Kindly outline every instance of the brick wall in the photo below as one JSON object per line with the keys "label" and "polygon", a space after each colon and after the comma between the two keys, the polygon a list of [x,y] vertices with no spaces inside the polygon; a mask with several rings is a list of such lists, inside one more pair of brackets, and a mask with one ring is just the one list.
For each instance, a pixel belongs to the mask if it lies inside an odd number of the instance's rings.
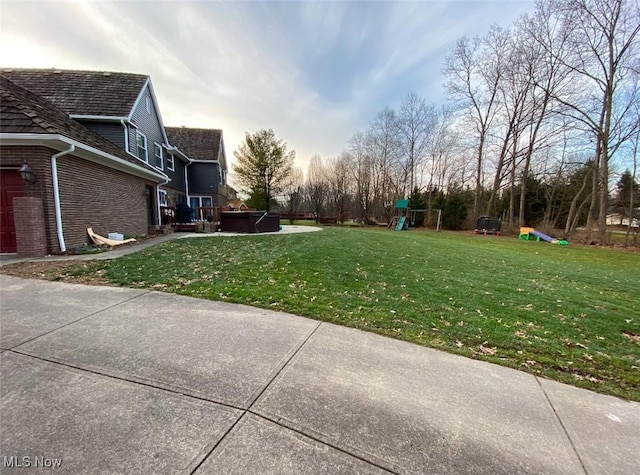
{"label": "brick wall", "polygon": [[88,242],[86,229],[91,226],[94,232],[105,236],[112,231],[132,236],[146,235],[148,231],[148,217],[145,186],[145,180],[72,156],[66,156],[58,159],[58,177],[64,236],[68,250]]}
{"label": "brick wall", "polygon": [[[130,235],[145,235],[148,231],[148,217],[145,184],[154,185],[146,180],[67,154],[57,160],[58,177],[64,237],[67,251],[90,242],[85,229],[91,226],[96,233],[105,235],[112,231]],[[42,199],[44,216],[43,224],[47,245],[47,252],[54,254],[60,252],[56,228],[51,167],[51,156],[59,151],[45,147],[23,146],[0,146],[0,166],[20,166],[25,160],[36,175],[36,183],[25,186],[25,195]]]}
{"label": "brick wall", "polygon": [[43,203],[44,219],[42,225],[43,225],[47,243],[47,253],[55,253],[59,252],[59,248],[58,244],[53,199],[53,188],[51,176],[51,169],[50,156],[58,152],[43,146],[0,146],[0,163],[3,167],[10,166],[20,167],[26,161],[35,174],[35,183],[24,185],[24,196],[40,198]]}
{"label": "brick wall", "polygon": [[17,255],[21,257],[39,257],[47,255],[47,237],[43,223],[44,215],[43,200],[35,197],[17,197],[13,200],[17,250]]}

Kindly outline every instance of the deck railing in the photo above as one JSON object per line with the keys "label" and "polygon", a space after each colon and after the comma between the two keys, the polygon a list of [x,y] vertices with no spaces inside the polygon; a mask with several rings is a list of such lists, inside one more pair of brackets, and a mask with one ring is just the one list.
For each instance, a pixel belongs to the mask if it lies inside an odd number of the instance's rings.
{"label": "deck railing", "polygon": [[160,206],[160,210],[161,224],[164,225],[174,225],[176,221],[176,216],[177,216],[175,207],[164,206]]}
{"label": "deck railing", "polygon": [[[191,216],[188,222],[208,221],[216,223],[220,221],[220,207],[199,207],[191,212]],[[168,206],[161,206],[160,209],[161,223],[164,225],[174,225],[179,222],[177,218],[178,216],[176,207]]]}
{"label": "deck railing", "polygon": [[196,210],[195,217],[196,221],[220,222],[220,207],[198,207]]}

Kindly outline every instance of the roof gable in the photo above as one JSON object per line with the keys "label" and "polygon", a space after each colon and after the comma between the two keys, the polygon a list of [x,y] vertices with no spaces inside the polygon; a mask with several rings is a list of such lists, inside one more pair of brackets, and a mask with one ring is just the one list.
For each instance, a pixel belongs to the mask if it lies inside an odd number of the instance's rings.
{"label": "roof gable", "polygon": [[224,151],[221,151],[222,143],[222,130],[218,129],[184,128],[186,127],[167,127],[165,128],[170,144],[176,147],[190,158],[196,160],[219,160]]}
{"label": "roof gable", "polygon": [[[146,81],[135,101],[128,119],[131,123],[135,124],[148,139],[153,138],[157,143],[165,144],[169,143],[153,87],[150,77],[147,77]],[[151,102],[148,109],[146,102],[148,97]]]}
{"label": "roof gable", "polygon": [[144,75],[114,72],[60,70],[43,69],[3,69],[2,74],[16,84],[48,100],[65,113],[71,115],[128,118],[144,87],[147,83],[149,77]]}

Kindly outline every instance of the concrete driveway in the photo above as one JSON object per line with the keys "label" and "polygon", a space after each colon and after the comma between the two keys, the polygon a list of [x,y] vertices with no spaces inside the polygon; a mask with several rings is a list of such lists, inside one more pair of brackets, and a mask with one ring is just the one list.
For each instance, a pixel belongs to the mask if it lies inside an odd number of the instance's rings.
{"label": "concrete driveway", "polygon": [[4,473],[293,473],[476,473],[640,474],[640,404],[605,396],[497,366],[362,332],[283,313],[142,290],[88,286],[20,279],[0,274],[0,472]]}

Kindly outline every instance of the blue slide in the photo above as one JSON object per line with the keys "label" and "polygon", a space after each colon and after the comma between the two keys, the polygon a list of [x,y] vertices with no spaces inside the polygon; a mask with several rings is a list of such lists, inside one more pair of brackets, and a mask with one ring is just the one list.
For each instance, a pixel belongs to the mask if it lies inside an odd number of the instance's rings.
{"label": "blue slide", "polygon": [[401,231],[405,229],[406,223],[406,216],[402,216],[398,221],[396,228],[396,231]]}
{"label": "blue slide", "polygon": [[543,233],[533,230],[535,231],[531,231],[530,234],[534,235],[547,242],[554,242],[555,240],[549,236]]}

